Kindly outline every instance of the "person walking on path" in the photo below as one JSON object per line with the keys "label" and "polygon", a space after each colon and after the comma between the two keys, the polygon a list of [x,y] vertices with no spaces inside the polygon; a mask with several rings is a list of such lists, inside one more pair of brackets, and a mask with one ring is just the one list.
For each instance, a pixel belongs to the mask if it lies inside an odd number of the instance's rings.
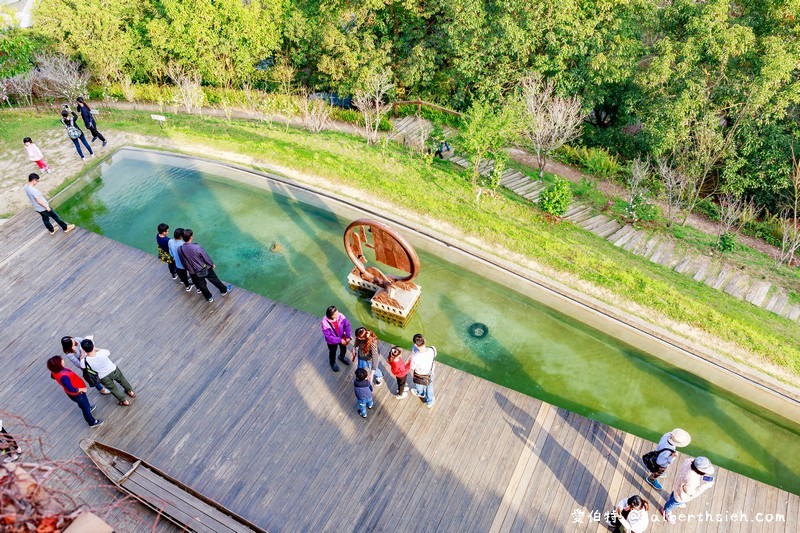
{"label": "person walking on path", "polygon": [[415,349],[412,353],[410,365],[410,369],[412,372],[415,389],[411,392],[420,398],[426,404],[428,408],[432,408],[434,404],[434,362],[436,355],[436,349],[432,346],[427,346],[424,337],[420,334],[413,335],[413,342]]}
{"label": "person walking on path", "polygon": [[655,451],[648,452],[642,458],[646,468],[645,477],[646,482],[658,490],[664,489],[657,478],[661,477],[669,466],[675,460],[677,447],[685,447],[691,442],[691,438],[687,431],[680,428],[676,428],[670,432],[664,434],[661,438]]}
{"label": "person walking on path", "polygon": [[94,418],[92,414],[95,406],[91,405],[86,394],[86,383],[76,374],[63,366],[63,359],[59,356],[54,356],[47,360],[47,368],[50,370],[52,379],[56,380],[63,388],[68,397],[77,404],[81,410],[85,420],[90,427],[97,427],[103,424],[103,420]]}
{"label": "person walking on path", "polygon": [[398,389],[396,397],[399,400],[406,398],[409,388],[407,384],[407,375],[411,365],[410,358],[408,361],[404,361],[401,356],[402,352],[400,348],[394,345],[390,350],[387,359],[388,363],[389,363],[392,375],[396,378]]}
{"label": "person walking on path", "polygon": [[2,463],[9,463],[17,460],[22,452],[22,451],[14,437],[4,428],[2,419],[0,422],[0,457],[2,457]]}
{"label": "person walking on path", "polygon": [[85,126],[93,135],[91,142],[93,143],[99,138],[102,142],[102,147],[106,147],[107,142],[103,135],[98,131],[96,121],[90,107],[86,103],[83,97],[77,97],[77,107],[83,120]]}
{"label": "person walking on path", "polygon": [[23,140],[29,159],[35,163],[40,170],[44,170],[48,173],[52,172],[45,160],[41,151],[36,144],[35,145],[30,137],[25,137]]}
{"label": "person walking on path", "polygon": [[108,350],[96,348],[92,340],[88,338],[84,338],[80,344],[82,351],[80,360],[81,364],[81,368],[86,368],[96,372],[100,381],[115,397],[118,401],[118,405],[129,407],[130,403],[118,389],[116,383],[120,383],[126,394],[132,398],[136,397],[136,394],[127,380],[121,371],[109,358],[110,354]]}
{"label": "person walking on path", "polygon": [[362,418],[367,418],[367,409],[372,409],[374,404],[373,401],[373,389],[368,370],[365,368],[357,368],[355,372],[354,390],[357,401],[357,409]]}
{"label": "person walking on path", "polygon": [[383,374],[379,367],[380,352],[379,351],[379,340],[375,333],[363,327],[359,327],[355,332],[355,338],[353,350],[352,360],[357,362],[357,368],[366,368],[370,374],[370,378],[374,377],[376,386],[381,386],[383,379]]}
{"label": "person walking on path", "polygon": [[193,230],[186,228],[183,232],[184,244],[178,248],[178,252],[181,262],[191,276],[194,284],[201,292],[208,302],[214,302],[211,293],[207,286],[207,281],[216,287],[220,292],[221,296],[227,296],[232,289],[232,285],[223,283],[218,277],[214,270],[215,266],[212,260],[205,250],[200,245],[193,243]]}
{"label": "person walking on path", "polygon": [[351,326],[346,316],[338,311],[336,306],[329,306],[321,322],[321,329],[327,345],[329,354],[329,361],[331,369],[335,372],[339,372],[339,367],[336,362],[337,350],[339,351],[338,358],[344,365],[349,365],[350,363],[345,356],[347,348],[352,336],[351,331]]}
{"label": "person walking on path", "polygon": [[160,223],[157,227],[157,233],[156,237],[158,256],[161,261],[167,264],[171,276],[174,281],[179,279],[176,266],[175,266],[173,257],[171,255],[169,249],[169,243],[170,239],[168,235],[169,226],[165,223]]}
{"label": "person walking on path", "polygon": [[173,234],[173,238],[168,240],[168,250],[173,260],[177,275],[180,280],[185,286],[186,292],[190,292],[193,286],[193,285],[189,278],[187,271],[180,259],[178,251],[179,248],[184,245],[183,237],[184,235],[184,228],[177,228]]}
{"label": "person walking on path", "polygon": [[49,204],[37,187],[40,178],[38,174],[33,173],[28,176],[28,183],[24,188],[25,193],[36,211],[42,218],[42,220],[50,235],[54,235],[56,231],[50,220],[51,218],[62,228],[65,233],[72,231],[75,227],[73,224],[68,224],[63,221],[54,210],[51,209]]}
{"label": "person walking on path", "polygon": [[91,156],[94,157],[94,153],[83,132],[77,125],[77,116],[74,111],[69,111],[69,106],[65,104],[61,114],[61,123],[65,126],[68,136],[73,143],[77,152],[81,159],[85,161],[86,157],[84,156],[80,146],[79,141],[85,146]]}
{"label": "person walking on path", "polygon": [[701,495],[705,491],[713,486],[714,482],[713,474],[715,470],[710,460],[702,455],[694,459],[686,458],[681,464],[676,475],[673,490],[663,509],[662,514],[667,522],[673,526],[676,522],[676,518],[672,511],[677,508],[684,508],[685,504]]}
{"label": "person walking on path", "polygon": [[615,507],[612,516],[612,525],[615,525],[614,533],[643,533],[647,528],[649,524],[649,503],[637,494],[628,498],[620,500]]}
{"label": "person walking on path", "polygon": [[64,336],[61,340],[61,344],[64,355],[75,367],[82,371],[84,379],[88,385],[94,387],[103,395],[108,395],[112,392],[104,387],[95,373],[91,373],[88,369],[82,367],[80,360],[83,355],[80,344],[84,338],[91,339],[93,342],[93,335],[83,337],[85,338],[78,337]]}

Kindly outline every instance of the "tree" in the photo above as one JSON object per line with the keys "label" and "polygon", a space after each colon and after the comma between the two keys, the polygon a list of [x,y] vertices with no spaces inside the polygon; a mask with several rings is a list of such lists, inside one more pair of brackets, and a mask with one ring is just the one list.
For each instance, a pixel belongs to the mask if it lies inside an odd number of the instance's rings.
{"label": "tree", "polygon": [[650,174],[650,163],[639,158],[632,162],[630,172],[626,180],[629,187],[628,216],[634,225],[638,220],[640,207],[647,202],[647,191],[645,184]]}
{"label": "tree", "polygon": [[322,131],[330,121],[332,110],[331,106],[323,99],[311,97],[306,90],[300,95],[299,102],[300,113],[303,121],[304,127],[313,133],[318,133]]}
{"label": "tree", "polygon": [[464,125],[460,134],[460,147],[469,155],[471,162],[471,181],[473,186],[477,186],[481,168],[492,154],[498,154],[508,143],[515,129],[515,115],[513,109],[505,104],[496,111],[486,102],[480,101],[473,103],[463,118]]}
{"label": "tree", "polygon": [[543,176],[549,154],[580,135],[581,129],[582,116],[580,100],[576,97],[568,98],[562,98],[556,94],[552,80],[545,80],[539,75],[534,75],[523,79],[521,84],[522,124],[522,135],[526,143],[534,150],[540,170],[540,176]]}
{"label": "tree", "polygon": [[353,98],[353,104],[362,114],[364,120],[365,132],[368,144],[375,144],[378,140],[378,133],[381,120],[387,113],[390,105],[384,102],[385,97],[394,87],[391,81],[391,73],[388,69],[367,74],[359,83]]}
{"label": "tree", "polygon": [[800,248],[800,162],[793,156],[793,170],[791,184],[788,193],[788,197],[787,205],[782,211],[780,216],[782,231],[782,241],[781,250],[776,262],[778,265],[783,264],[791,264],[794,258],[796,253]]}
{"label": "tree", "polygon": [[35,61],[38,66],[38,82],[44,95],[56,98],[62,98],[68,102],[74,102],[77,97],[87,94],[87,87],[90,76],[89,71],[82,69],[79,61],[70,59],[60,53],[40,53],[35,56]]}
{"label": "tree", "polygon": [[687,192],[685,192],[691,181],[687,175],[671,165],[667,159],[663,158],[656,159],[656,171],[664,186],[664,190],[667,204],[667,224],[670,228],[675,221],[682,204],[681,201]]}
{"label": "tree", "polygon": [[191,113],[195,109],[201,112],[203,103],[205,102],[205,95],[202,90],[200,83],[200,75],[196,72],[191,73],[186,71],[183,67],[176,63],[170,63],[167,68],[167,72],[169,76],[173,81],[177,89],[175,97],[175,105],[184,105],[187,113]]}

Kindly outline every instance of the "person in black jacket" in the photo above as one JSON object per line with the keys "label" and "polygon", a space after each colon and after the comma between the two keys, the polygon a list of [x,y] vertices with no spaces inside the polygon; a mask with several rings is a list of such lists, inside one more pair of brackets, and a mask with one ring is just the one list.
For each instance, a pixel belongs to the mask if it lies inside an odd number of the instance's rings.
{"label": "person in black jacket", "polygon": [[106,146],[107,142],[103,135],[97,130],[96,120],[95,119],[91,112],[91,108],[86,103],[83,97],[77,97],[77,107],[80,113],[86,127],[93,135],[91,142],[93,143],[99,138],[102,142],[102,147]]}
{"label": "person in black jacket", "polygon": [[66,128],[68,136],[73,143],[79,156],[84,160],[86,159],[80,147],[79,140],[87,149],[90,155],[94,156],[93,151],[86,138],[83,132],[77,125],[77,116],[75,112],[70,110],[68,105],[65,104],[61,113],[61,122]]}

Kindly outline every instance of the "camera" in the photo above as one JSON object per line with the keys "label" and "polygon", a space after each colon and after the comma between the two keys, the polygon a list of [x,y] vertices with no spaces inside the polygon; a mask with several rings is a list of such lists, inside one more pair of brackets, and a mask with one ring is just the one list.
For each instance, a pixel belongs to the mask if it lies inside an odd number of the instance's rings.
{"label": "camera", "polygon": [[64,110],[68,110],[69,112],[70,108],[68,104],[64,104],[63,107]]}

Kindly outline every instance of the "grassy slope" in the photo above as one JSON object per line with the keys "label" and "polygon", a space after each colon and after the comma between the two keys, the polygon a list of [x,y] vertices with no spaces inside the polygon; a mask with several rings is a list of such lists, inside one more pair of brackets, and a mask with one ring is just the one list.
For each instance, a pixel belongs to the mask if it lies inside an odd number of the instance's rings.
{"label": "grassy slope", "polygon": [[[110,110],[103,117],[104,128],[217,146],[329,179],[331,185],[340,184],[368,191],[376,197],[424,215],[430,215],[463,229],[464,233],[507,248],[546,266],[607,289],[624,298],[736,344],[800,375],[800,329],[797,324],[760,308],[736,299],[616,247],[604,240],[567,223],[551,224],[525,201],[503,190],[496,199],[483,199],[480,210],[475,207],[474,194],[464,174],[448,163],[436,161],[431,165],[410,158],[402,147],[392,144],[385,148],[367,147],[363,140],[331,132],[315,135],[292,129],[268,129],[260,124],[182,115],[168,117],[168,128],[161,129],[150,120],[148,113]],[[5,141],[53,128],[53,120],[30,114],[4,113],[0,137]]]}

